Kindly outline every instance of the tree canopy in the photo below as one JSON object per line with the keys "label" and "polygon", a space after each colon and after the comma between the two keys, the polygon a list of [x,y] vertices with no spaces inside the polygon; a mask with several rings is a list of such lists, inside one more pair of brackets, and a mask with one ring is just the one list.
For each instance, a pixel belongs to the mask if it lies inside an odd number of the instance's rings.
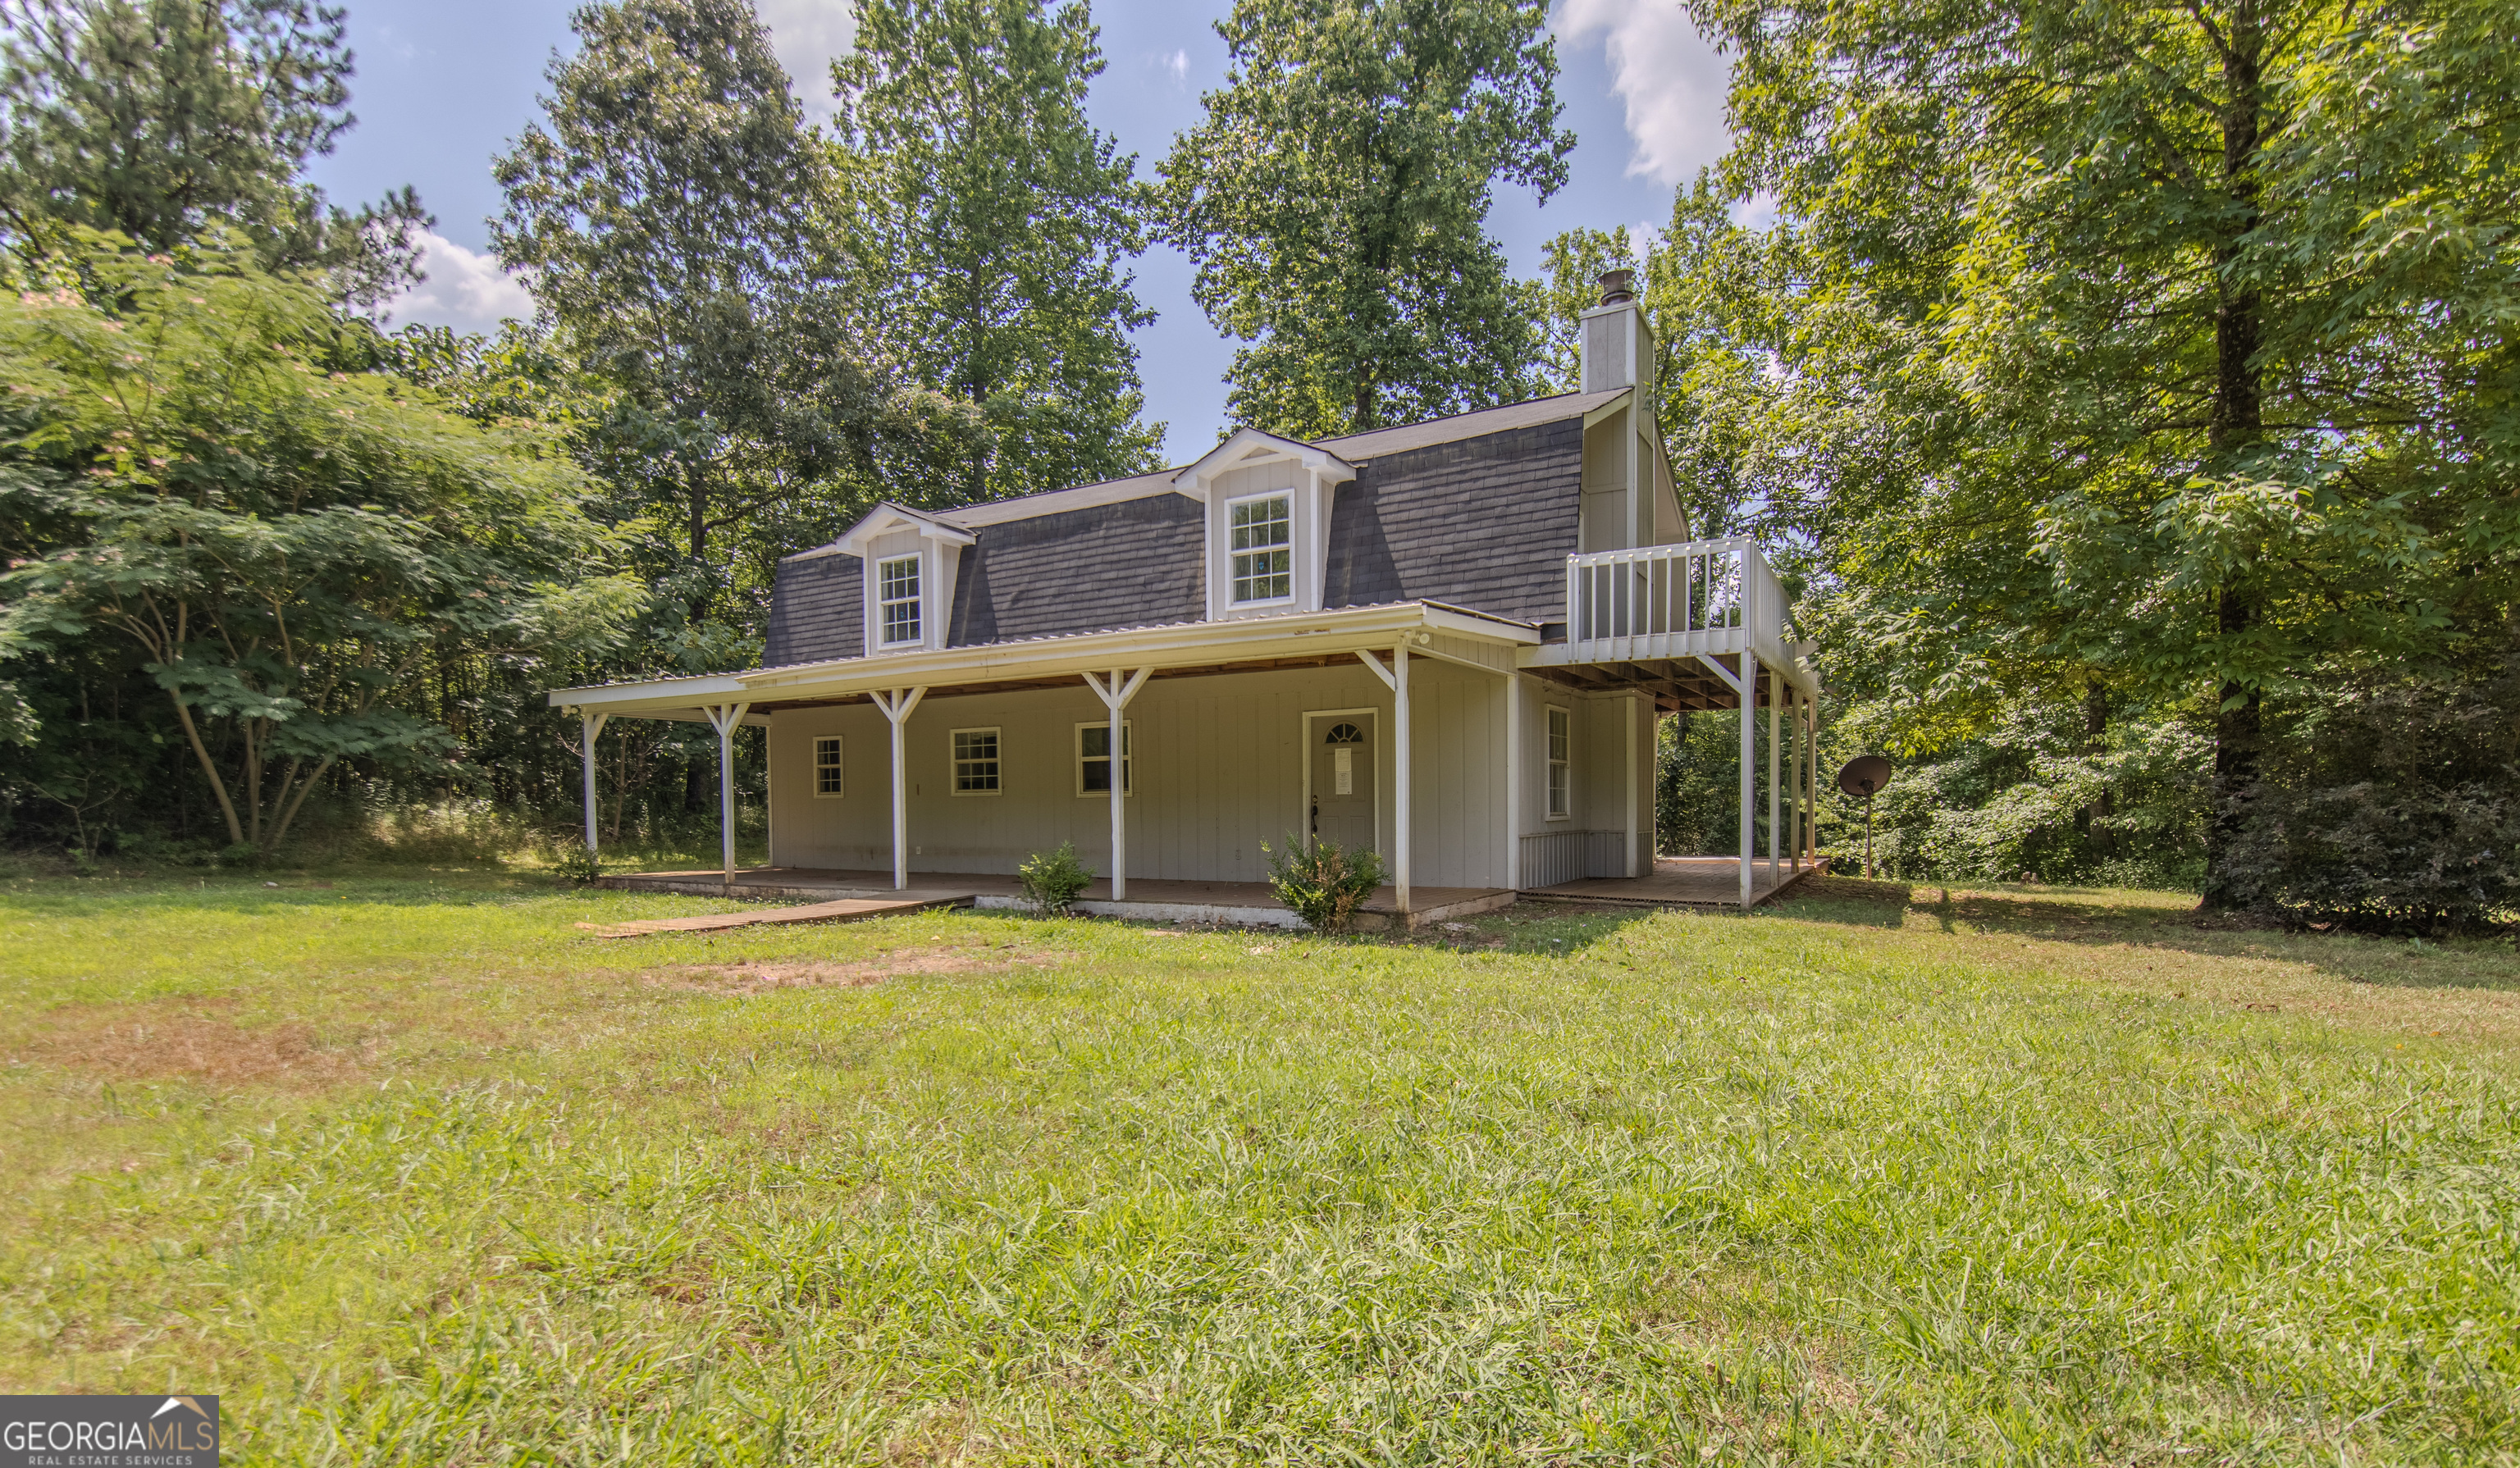
{"label": "tree canopy", "polygon": [[201,250],[186,263],[82,239],[93,299],[68,284],[0,301],[0,363],[10,444],[0,462],[0,493],[15,558],[0,580],[0,653],[40,658],[99,635],[130,645],[170,701],[187,747],[213,791],[232,844],[267,852],[284,838],[310,791],[343,759],[388,769],[448,761],[447,732],[395,702],[421,661],[445,646],[506,649],[538,660],[607,640],[636,591],[600,574],[610,539],[582,512],[586,482],[549,443],[525,427],[483,428],[444,411],[429,395],[377,371],[374,333],[337,316],[316,285],[263,273],[248,246]]}
{"label": "tree canopy", "polygon": [[1522,395],[1532,379],[1536,350],[1529,294],[1515,286],[1485,221],[1497,179],[1532,188],[1544,200],[1564,184],[1573,136],[1557,127],[1555,48],[1538,0],[1240,0],[1218,27],[1232,59],[1225,88],[1207,96],[1204,121],[1181,137],[1162,165],[1164,236],[1197,262],[1193,294],[1219,331],[1243,341],[1229,375],[1234,419],[1300,437],[1320,437],[1448,414]]}
{"label": "tree canopy", "polygon": [[300,0],[13,0],[0,11],[0,222],[14,250],[31,262],[60,247],[68,228],[118,232],[150,249],[166,250],[224,228],[250,239],[266,270],[323,270],[340,298],[365,305],[380,301],[418,279],[418,233],[432,223],[409,187],[352,211],[334,206],[301,175],[355,120],[347,109],[353,56],[343,44],[344,11]]}
{"label": "tree canopy", "polygon": [[1136,299],[1124,262],[1144,249],[1148,190],[1135,181],[1135,161],[1085,117],[1086,87],[1104,68],[1096,29],[1084,0],[868,0],[858,7],[855,50],[832,65],[839,245],[847,255],[851,305],[907,378],[975,408],[985,433],[967,440],[965,461],[929,482],[887,485],[894,499],[930,506],[1051,490],[1150,469],[1161,427],[1140,423],[1144,399],[1128,331],[1154,319]]}
{"label": "tree canopy", "polygon": [[2258,800],[2307,767],[2294,733],[2271,767],[2271,742],[2344,683],[2407,676],[2471,680],[2513,652],[2520,367],[2508,331],[2520,299],[2514,239],[2519,66],[2494,6],[2254,0],[2183,7],[2010,3],[1965,8],[1704,0],[1696,13],[1735,48],[1733,192],[1774,194],[1792,269],[1770,338],[1794,384],[1778,403],[1804,449],[1773,468],[1776,493],[1802,504],[1842,586],[1843,642],[1890,650],[1909,730],[1928,744],[1993,715],[2004,691],[2040,685],[2075,697],[2092,680],[2152,699],[2206,694],[2215,747],[2208,897],[2242,904],[2233,859]]}

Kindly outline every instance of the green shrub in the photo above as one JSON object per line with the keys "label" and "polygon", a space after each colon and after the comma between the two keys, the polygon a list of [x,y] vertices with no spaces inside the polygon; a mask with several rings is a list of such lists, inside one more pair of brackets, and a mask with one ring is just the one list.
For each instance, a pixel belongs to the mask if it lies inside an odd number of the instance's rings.
{"label": "green shrub", "polygon": [[1285,851],[1277,851],[1264,842],[1262,848],[1269,859],[1269,883],[1276,898],[1318,932],[1345,931],[1357,912],[1387,876],[1380,857],[1370,849],[1348,849],[1328,841],[1302,842],[1290,836]]}
{"label": "green shrub", "polygon": [[1079,894],[1094,880],[1094,873],[1078,860],[1072,842],[1066,842],[1054,851],[1031,854],[1018,868],[1017,874],[1025,896],[1044,916],[1065,913]]}
{"label": "green shrub", "polygon": [[591,882],[601,874],[602,867],[598,852],[580,844],[563,846],[556,854],[551,867],[561,880],[575,883]]}

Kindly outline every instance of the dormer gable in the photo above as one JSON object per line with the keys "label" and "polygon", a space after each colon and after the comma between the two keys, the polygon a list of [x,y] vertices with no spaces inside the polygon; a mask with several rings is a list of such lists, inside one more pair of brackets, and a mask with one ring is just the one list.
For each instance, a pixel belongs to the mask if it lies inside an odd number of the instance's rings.
{"label": "dormer gable", "polygon": [[1205,506],[1204,563],[1206,621],[1321,608],[1331,506],[1336,487],[1357,477],[1356,467],[1320,446],[1244,426],[1173,477],[1176,490]]}
{"label": "dormer gable", "polygon": [[863,587],[864,647],[869,655],[945,647],[962,552],[976,542],[971,533],[930,514],[884,501],[832,545],[815,554],[851,555],[864,561]]}

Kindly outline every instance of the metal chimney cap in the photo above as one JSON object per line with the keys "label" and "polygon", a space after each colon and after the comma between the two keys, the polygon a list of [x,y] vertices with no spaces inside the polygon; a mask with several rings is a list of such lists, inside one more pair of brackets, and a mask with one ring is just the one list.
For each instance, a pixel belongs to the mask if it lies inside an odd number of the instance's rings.
{"label": "metal chimney cap", "polygon": [[1602,289],[1600,304],[1607,305],[1626,303],[1634,300],[1633,287],[1634,271],[1628,267],[1603,271],[1597,279]]}

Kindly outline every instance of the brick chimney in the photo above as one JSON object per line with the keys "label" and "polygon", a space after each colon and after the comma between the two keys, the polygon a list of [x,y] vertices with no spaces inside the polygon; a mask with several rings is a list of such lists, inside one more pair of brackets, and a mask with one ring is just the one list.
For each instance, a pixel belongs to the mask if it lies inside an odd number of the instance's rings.
{"label": "brick chimney", "polygon": [[1655,357],[1649,330],[1633,290],[1634,271],[1624,268],[1606,271],[1598,278],[1602,290],[1600,304],[1583,313],[1580,319],[1581,391],[1589,393],[1640,384],[1650,394]]}

